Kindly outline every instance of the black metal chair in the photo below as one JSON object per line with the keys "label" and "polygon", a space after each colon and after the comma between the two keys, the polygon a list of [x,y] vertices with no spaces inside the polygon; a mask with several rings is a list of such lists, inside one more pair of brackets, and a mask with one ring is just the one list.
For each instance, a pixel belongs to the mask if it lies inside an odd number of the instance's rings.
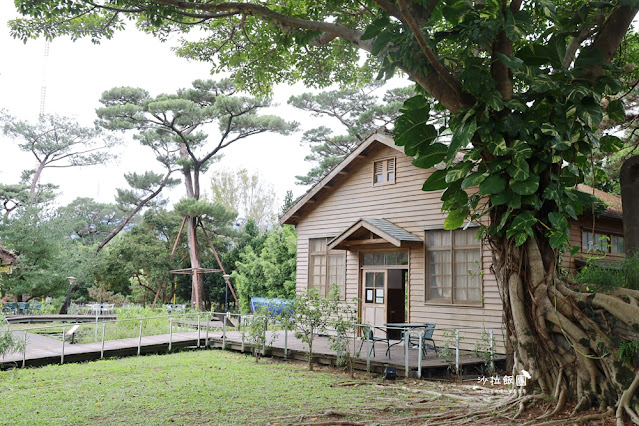
{"label": "black metal chair", "polygon": [[[387,347],[386,354],[390,360],[390,342],[388,337],[387,330],[379,327],[373,327],[369,325],[362,325],[362,333],[361,342],[359,350],[360,353],[364,344],[368,340],[370,343],[370,349],[368,354],[372,353],[375,357],[375,342],[381,342],[386,343]],[[374,330],[376,329],[383,331],[386,337],[379,337],[374,335]]]}
{"label": "black metal chair", "polygon": [[[422,340],[422,354],[426,357],[426,348],[425,341],[431,341],[434,348],[436,354],[437,352],[437,348],[435,343],[433,339],[433,335],[436,325],[437,324],[431,323],[425,323],[423,333],[421,338]],[[418,336],[411,335],[409,338],[409,343],[413,346],[418,346],[419,342],[417,339]]]}

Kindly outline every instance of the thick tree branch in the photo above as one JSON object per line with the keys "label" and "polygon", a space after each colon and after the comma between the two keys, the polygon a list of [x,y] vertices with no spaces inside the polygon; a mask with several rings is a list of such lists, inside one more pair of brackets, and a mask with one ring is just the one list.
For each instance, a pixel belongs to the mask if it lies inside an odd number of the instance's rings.
{"label": "thick tree branch", "polygon": [[427,59],[430,64],[440,77],[449,87],[457,99],[462,99],[462,87],[458,80],[447,70],[428,45],[428,42],[424,34],[419,27],[410,10],[406,0],[398,0],[398,2],[403,19],[412,31]]}
{"label": "thick tree branch", "polygon": [[[506,32],[502,29],[497,35],[495,42],[493,43],[493,47],[491,69],[491,75],[496,83],[496,88],[504,101],[512,100],[513,95],[513,87],[512,74],[509,68],[497,58],[497,54],[500,53],[509,57],[513,55],[513,42],[507,36]],[[507,4],[506,0],[502,0],[502,11],[505,12],[507,8]]]}
{"label": "thick tree branch", "polygon": [[103,247],[115,237],[130,221],[140,210],[154,198],[159,195],[162,190],[167,184],[171,175],[175,171],[170,169],[169,169],[165,175],[158,188],[149,195],[139,202],[136,206],[127,216],[116,228],[112,230],[110,234],[100,243],[96,249],[96,253],[99,253]]}
{"label": "thick tree branch", "polygon": [[[610,15],[599,32],[592,46],[593,49],[599,50],[602,54],[604,61],[610,62],[628,30],[638,10],[625,7],[617,7]],[[584,77],[592,81],[604,73],[603,67],[595,66],[584,67]]]}

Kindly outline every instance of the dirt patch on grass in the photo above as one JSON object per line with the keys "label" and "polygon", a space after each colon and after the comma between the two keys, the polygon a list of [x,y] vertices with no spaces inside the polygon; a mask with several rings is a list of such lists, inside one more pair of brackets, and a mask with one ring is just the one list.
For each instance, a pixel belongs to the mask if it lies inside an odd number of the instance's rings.
{"label": "dirt patch on grass", "polygon": [[[480,381],[475,382],[470,376],[464,381],[453,378],[439,377],[431,380],[401,378],[394,380],[385,381],[379,376],[356,370],[353,375],[343,369],[330,366],[315,366],[315,371],[339,376],[342,380],[335,387],[372,387],[384,392],[375,398],[375,404],[354,406],[347,410],[336,411],[327,406],[324,411],[273,418],[266,424],[275,425],[301,424],[306,425],[363,425],[378,424],[382,425],[415,424],[462,424],[485,425],[555,424],[559,425],[572,424],[577,417],[586,418],[581,424],[601,426],[615,426],[615,418],[613,413],[602,417],[600,411],[593,409],[581,412],[578,416],[572,415],[574,404],[567,404],[563,410],[550,416],[555,407],[555,402],[541,398],[528,400],[525,404],[525,408],[518,418],[513,419],[520,407],[519,403],[507,403],[514,395],[514,391],[503,384],[491,384],[489,380],[480,385]],[[307,369],[305,362],[267,358],[260,362],[277,364],[286,363],[293,364],[302,369]]]}

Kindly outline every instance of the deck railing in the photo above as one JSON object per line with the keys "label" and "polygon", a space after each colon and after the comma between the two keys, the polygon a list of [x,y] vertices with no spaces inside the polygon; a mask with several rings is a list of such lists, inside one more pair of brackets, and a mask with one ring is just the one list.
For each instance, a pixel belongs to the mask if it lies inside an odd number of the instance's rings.
{"label": "deck railing", "polygon": [[[17,327],[11,327],[14,333],[24,333],[23,337],[27,342],[29,333],[48,335],[61,341],[60,364],[64,363],[66,346],[70,340],[75,343],[100,343],[100,359],[104,358],[105,342],[116,340],[137,338],[137,356],[142,353],[143,337],[148,337],[168,334],[168,352],[174,348],[174,335],[185,332],[197,332],[196,347],[210,347],[210,332],[221,333],[221,349],[227,349],[227,323],[233,323],[236,330],[241,332],[241,351],[245,350],[245,334],[242,327],[250,321],[254,321],[259,316],[217,312],[186,313],[180,312],[172,312],[165,315],[135,318],[108,319],[98,316],[90,323],[76,322],[72,323],[42,326],[26,326],[22,323]],[[460,327],[453,329],[436,329],[447,333],[449,339],[443,344],[438,344],[438,348],[454,354],[454,364],[452,356],[448,360],[449,366],[459,373],[463,367],[460,353],[460,342],[470,334],[485,333],[487,337],[483,350],[490,368],[494,368],[495,351],[493,330],[480,327]],[[421,378],[422,368],[423,331],[419,329],[400,329],[402,336],[401,342],[404,349],[404,363],[406,376],[410,375],[409,351],[417,348],[417,375]],[[347,338],[352,340],[352,355],[366,361],[366,368],[370,373],[372,360],[371,355],[372,342],[368,336],[360,336],[361,327],[371,327],[367,324],[357,324]],[[293,331],[290,327],[283,326],[265,316],[265,321],[270,321],[270,332],[284,333],[284,359],[289,357],[289,333]],[[366,345],[366,352],[364,357],[356,350],[357,344]],[[26,343],[22,351],[22,366],[26,366]],[[266,345],[264,337],[261,350],[265,353]],[[410,338],[411,334],[416,337],[417,344],[412,344],[415,340]],[[378,326],[376,328],[387,331],[388,327]],[[398,326],[391,329],[398,330]]]}

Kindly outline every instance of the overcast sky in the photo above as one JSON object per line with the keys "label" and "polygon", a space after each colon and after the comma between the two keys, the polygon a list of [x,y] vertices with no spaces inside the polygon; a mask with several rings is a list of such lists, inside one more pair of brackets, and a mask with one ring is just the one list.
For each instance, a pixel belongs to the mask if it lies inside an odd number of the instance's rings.
{"label": "overcast sky", "polygon": [[[41,39],[30,41],[25,44],[10,37],[6,21],[15,16],[13,1],[0,1],[0,44],[4,58],[0,63],[0,108],[21,119],[35,121],[39,115],[43,82],[46,87],[45,112],[69,116],[86,126],[92,125],[102,91],[119,86],[143,87],[153,95],[175,92],[179,88],[188,87],[194,79],[211,78],[208,64],[192,62],[176,57],[169,48],[177,42],[177,38],[164,43],[132,29],[117,34],[114,39],[94,45],[88,40],[73,42],[67,39],[56,39],[50,43],[49,55],[45,59],[45,42]],[[274,187],[280,202],[289,188],[298,196],[307,189],[294,184],[294,176],[306,174],[311,165],[303,160],[309,148],[299,146],[301,131],[290,136],[262,134],[237,143],[224,150],[224,159],[207,173],[203,186],[208,186],[209,176],[220,168],[231,169],[244,168],[258,172]],[[150,152],[140,147],[129,136],[123,136],[127,143],[119,160],[105,166],[45,170],[41,181],[60,185],[59,203],[65,204],[80,196],[88,196],[104,202],[113,202],[116,187],[126,187],[122,173],[152,169],[162,171],[155,163]],[[35,161],[30,154],[20,152],[12,141],[0,135],[0,183],[17,183],[23,169],[35,168]],[[268,111],[289,119],[300,121],[304,130],[317,125],[317,120],[287,105],[286,101],[291,94],[299,94],[306,89],[300,85],[295,87],[277,87],[274,100],[280,105]],[[171,199],[176,200],[183,194],[183,185],[171,192]]]}

